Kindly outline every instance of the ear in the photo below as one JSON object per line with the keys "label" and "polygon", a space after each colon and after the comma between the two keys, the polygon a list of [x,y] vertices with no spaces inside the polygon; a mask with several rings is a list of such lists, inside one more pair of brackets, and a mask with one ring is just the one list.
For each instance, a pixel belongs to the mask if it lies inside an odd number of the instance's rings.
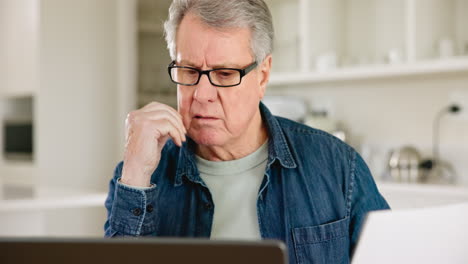
{"label": "ear", "polygon": [[266,91],[267,83],[268,85],[271,70],[272,62],[272,57],[270,53],[260,64],[259,67],[259,72],[258,76],[259,80],[260,98],[261,100],[264,96]]}

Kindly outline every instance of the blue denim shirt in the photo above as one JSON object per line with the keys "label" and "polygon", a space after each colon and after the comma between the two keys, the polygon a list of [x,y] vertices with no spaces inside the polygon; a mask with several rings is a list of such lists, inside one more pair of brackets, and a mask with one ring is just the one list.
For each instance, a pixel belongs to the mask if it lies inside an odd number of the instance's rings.
{"label": "blue denim shirt", "polygon": [[[257,210],[260,233],[263,239],[278,239],[284,241],[288,248],[290,263],[349,263],[351,253],[357,241],[366,213],[373,210],[388,209],[388,205],[379,192],[368,168],[363,160],[356,151],[338,139],[322,131],[274,115],[260,102],[261,115],[269,133],[268,160],[264,178],[258,193]],[[145,190],[139,190],[122,185],[117,181],[121,176],[123,162],[118,164],[110,184],[109,192],[105,205],[108,211],[108,218],[105,224],[105,233],[106,237],[121,236],[199,237],[210,237],[215,206],[209,190],[200,177],[195,163],[194,142],[190,139],[180,148],[170,141],[163,147],[160,163],[152,175],[151,181],[155,186]]]}

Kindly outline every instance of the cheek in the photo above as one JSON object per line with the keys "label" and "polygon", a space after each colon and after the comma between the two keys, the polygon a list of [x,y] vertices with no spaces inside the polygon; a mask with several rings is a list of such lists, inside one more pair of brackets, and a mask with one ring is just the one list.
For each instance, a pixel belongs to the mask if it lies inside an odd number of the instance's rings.
{"label": "cheek", "polygon": [[242,105],[242,109],[244,109],[247,111],[251,111],[252,107],[254,109],[258,108],[258,104],[261,96],[259,86],[257,82],[256,84],[255,78],[251,78],[248,82],[245,83],[246,87],[240,91],[238,96],[237,97],[239,102],[237,104]]}
{"label": "cheek", "polygon": [[260,98],[257,91],[249,88],[252,87],[256,87],[253,82],[247,86],[233,94],[227,95],[225,97],[226,99],[223,104],[227,120],[228,121],[226,125],[229,126],[230,130],[244,130],[246,125],[252,117],[259,106],[258,106]]}
{"label": "cheek", "polygon": [[182,120],[184,124],[184,125],[187,129],[189,125],[191,120],[190,115],[190,110],[192,99],[192,97],[190,93],[186,91],[183,90],[185,89],[178,88],[177,97],[178,107],[178,111],[182,116]]}

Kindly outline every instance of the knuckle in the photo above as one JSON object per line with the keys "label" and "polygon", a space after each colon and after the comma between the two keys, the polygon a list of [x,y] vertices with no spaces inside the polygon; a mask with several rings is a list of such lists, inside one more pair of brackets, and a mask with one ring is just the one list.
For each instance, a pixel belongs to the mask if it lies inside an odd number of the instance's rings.
{"label": "knuckle", "polygon": [[171,118],[168,114],[168,116],[164,116],[163,118],[167,124],[171,127],[171,129],[177,128],[177,126],[175,122],[173,121],[172,116]]}
{"label": "knuckle", "polygon": [[170,122],[171,121],[171,117],[170,113],[166,112],[163,112],[162,114],[162,118],[165,120]]}
{"label": "knuckle", "polygon": [[144,127],[142,128],[147,128],[152,126],[153,122],[151,120],[144,118],[146,119],[139,120],[139,126]]}
{"label": "knuckle", "polygon": [[157,106],[161,104],[155,101],[153,101],[149,103],[148,106]]}
{"label": "knuckle", "polygon": [[128,123],[134,123],[136,119],[137,114],[138,115],[136,111],[132,111],[128,113],[126,119]]}

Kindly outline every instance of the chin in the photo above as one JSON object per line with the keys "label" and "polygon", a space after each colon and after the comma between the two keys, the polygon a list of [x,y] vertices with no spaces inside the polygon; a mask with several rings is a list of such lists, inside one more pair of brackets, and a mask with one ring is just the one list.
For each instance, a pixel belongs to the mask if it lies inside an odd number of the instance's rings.
{"label": "chin", "polygon": [[222,145],[225,141],[221,135],[215,131],[205,131],[204,129],[201,131],[195,131],[191,133],[189,133],[189,135],[198,145],[211,146],[217,146]]}

